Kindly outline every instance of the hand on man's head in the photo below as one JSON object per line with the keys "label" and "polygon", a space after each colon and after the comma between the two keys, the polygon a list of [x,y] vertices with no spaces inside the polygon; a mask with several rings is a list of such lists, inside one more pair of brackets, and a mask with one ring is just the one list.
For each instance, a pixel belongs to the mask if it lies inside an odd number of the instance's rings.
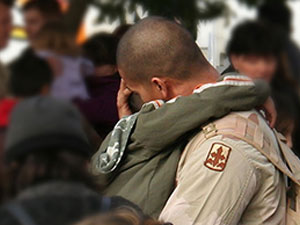
{"label": "hand on man's head", "polygon": [[118,92],[117,101],[117,105],[119,117],[120,119],[125,116],[128,116],[132,114],[132,112],[129,105],[129,98],[132,93],[132,92],[126,85],[125,81],[122,79],[121,81],[120,88]]}

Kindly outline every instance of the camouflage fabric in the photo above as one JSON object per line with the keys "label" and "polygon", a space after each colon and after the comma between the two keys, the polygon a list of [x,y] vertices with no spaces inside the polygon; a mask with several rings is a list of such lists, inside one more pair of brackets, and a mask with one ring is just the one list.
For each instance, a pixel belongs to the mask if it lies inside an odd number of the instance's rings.
{"label": "camouflage fabric", "polygon": [[[187,143],[193,135],[201,130],[202,125],[212,120],[223,116],[235,110],[248,110],[263,103],[269,95],[269,87],[264,81],[252,81],[242,76],[234,76],[231,74],[220,78],[219,82],[212,84],[207,84],[195,90],[193,95],[183,97],[179,97],[165,103],[162,101],[156,101],[146,104],[139,113],[122,120],[129,125],[122,124],[128,129],[123,129],[125,134],[121,132],[123,130],[116,127],[112,133],[105,139],[97,153],[93,156],[91,164],[91,170],[100,184],[104,185],[104,193],[108,195],[120,195],[130,200],[138,205],[148,214],[157,218],[175,186],[175,182],[176,170],[181,153]],[[125,136],[129,139],[123,140]],[[115,131],[117,128],[120,132]]]}
{"label": "camouflage fabric", "polygon": [[122,118],[115,126],[113,131],[112,131],[108,146],[105,151],[101,154],[99,158],[97,158],[97,162],[96,167],[100,172],[104,174],[109,173],[116,169],[117,166],[121,160],[123,155],[124,155],[125,149],[127,145],[127,141],[129,140],[129,136],[136,121],[138,114],[139,113],[137,113],[130,116]]}
{"label": "camouflage fabric", "polygon": [[[106,174],[114,171],[120,162],[124,154],[126,146],[136,122],[137,119],[140,112],[139,112],[132,115],[121,118],[114,128],[110,135],[110,136],[107,148],[101,153],[100,157],[97,158],[97,162],[95,166],[101,173]],[[155,109],[157,102],[154,101],[144,104],[141,110],[143,113],[152,111]],[[165,103],[162,101],[158,101],[162,104]]]}

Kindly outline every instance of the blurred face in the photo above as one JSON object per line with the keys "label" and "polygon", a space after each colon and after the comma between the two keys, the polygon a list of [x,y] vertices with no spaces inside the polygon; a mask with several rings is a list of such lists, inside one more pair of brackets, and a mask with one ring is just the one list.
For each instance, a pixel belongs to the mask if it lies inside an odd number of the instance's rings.
{"label": "blurred face", "polygon": [[0,49],[1,49],[5,48],[8,42],[10,35],[11,30],[12,28],[12,24],[10,8],[5,5],[0,3]]}
{"label": "blurred face", "polygon": [[38,33],[45,23],[45,19],[41,13],[41,12],[36,9],[29,9],[24,12],[25,26],[26,31],[28,36],[29,41],[33,41]]}
{"label": "blurred face", "polygon": [[234,54],[230,56],[232,64],[237,71],[242,74],[250,77],[253,79],[262,79],[268,82],[270,82],[272,79],[276,71],[277,67],[277,61],[275,56],[269,56],[247,55],[236,55]]}

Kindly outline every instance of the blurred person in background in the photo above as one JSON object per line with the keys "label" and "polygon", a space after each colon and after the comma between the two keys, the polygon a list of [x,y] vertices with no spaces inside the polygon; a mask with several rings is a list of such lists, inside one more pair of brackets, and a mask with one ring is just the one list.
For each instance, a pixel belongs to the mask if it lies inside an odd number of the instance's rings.
{"label": "blurred person in background", "polygon": [[[254,79],[262,79],[270,83],[272,91],[272,96],[277,99],[276,108],[277,110],[282,111],[281,107],[300,109],[300,105],[298,91],[299,89],[297,81],[291,76],[291,74],[286,55],[284,53],[286,39],[285,36],[281,30],[277,28],[258,21],[246,21],[236,26],[233,31],[231,38],[227,46],[227,53],[231,63],[231,67],[222,72],[225,74],[229,72],[238,72]],[[286,135],[286,137],[289,141],[289,147],[293,147],[294,152],[299,156],[299,149],[293,144],[299,141],[299,132],[295,131],[298,127],[299,115],[293,113],[293,109],[290,114],[284,113],[279,113],[278,118],[279,123],[277,123],[276,127],[278,131]],[[285,106],[281,105],[283,102],[278,99],[281,93],[291,100],[285,102]],[[294,121],[294,126],[291,126],[291,121]],[[288,107],[288,103],[293,105]]]}
{"label": "blurred person in background", "polygon": [[[10,35],[12,28],[11,8],[13,3],[13,1],[9,0],[0,0],[0,51],[6,47],[7,46]],[[2,102],[3,98],[7,95],[7,86],[8,72],[6,68],[2,64],[0,60],[0,111],[1,109]]]}
{"label": "blurred person in background", "polygon": [[88,100],[74,100],[83,114],[92,125],[100,136],[103,138],[111,131],[118,120],[118,113],[116,104],[118,91],[120,84],[120,77],[117,70],[116,61],[116,52],[118,40],[114,35],[106,33],[100,33],[93,36],[83,44],[83,53],[86,58],[92,61],[95,69],[93,73],[85,79],[90,97]]}
{"label": "blurred person in background", "polygon": [[82,99],[87,99],[89,96],[84,81],[84,76],[91,73],[93,66],[89,61],[81,57],[80,50],[75,41],[75,37],[73,35],[66,31],[64,25],[58,22],[54,22],[43,25],[45,26],[36,34],[35,38],[32,42],[32,46],[36,54],[48,61],[49,64],[54,72],[55,77],[51,89],[51,96],[67,100]]}
{"label": "blurred person in background", "polygon": [[285,1],[277,0],[267,1],[259,7],[258,12],[258,20],[264,23],[268,26],[272,26],[277,28],[281,30],[285,34],[284,53],[286,56],[288,65],[290,70],[290,74],[291,78],[298,82],[300,85],[300,52],[299,48],[296,43],[292,40],[290,36],[292,31],[292,27],[291,23],[292,15],[290,10]]}
{"label": "blurred person in background", "polygon": [[[19,101],[29,97],[40,95],[46,96],[51,94],[53,84],[53,80],[55,79],[54,73],[51,67],[47,61],[36,55],[34,51],[30,50],[25,50],[19,58],[14,61],[10,66],[11,74],[9,81],[9,88],[12,95],[10,99],[11,104],[13,104],[10,110],[5,110],[5,126],[9,123],[9,116],[14,105]],[[95,131],[83,117],[82,122],[86,133],[92,146],[92,148],[96,150],[99,146],[101,140]]]}
{"label": "blurred person in background", "polygon": [[[276,0],[274,1],[267,1],[263,4],[262,4],[258,10],[258,20],[262,21],[268,26],[273,26],[281,29],[286,36],[285,41],[284,51],[285,59],[284,65],[289,71],[289,76],[285,77],[290,81],[288,85],[282,86],[282,79],[279,79],[272,84],[281,92],[286,92],[290,93],[289,88],[296,89],[297,94],[299,100],[300,92],[300,50],[298,45],[293,41],[291,37],[292,27],[292,15],[290,10],[287,4],[283,1]],[[300,137],[298,137],[300,134],[300,122],[299,117],[296,121],[296,126],[294,127],[293,148],[297,150],[297,153],[300,158]],[[297,107],[300,112],[300,107],[298,103]]]}
{"label": "blurred person in background", "polygon": [[[13,2],[14,1],[4,0],[0,0],[0,51],[6,47],[10,36],[10,34],[12,27],[11,9]],[[10,102],[11,101],[6,98],[7,94],[7,89],[8,71],[0,61],[0,115],[4,113],[7,109],[7,107],[10,108]],[[4,121],[3,120],[3,115],[1,116],[0,117],[0,129],[2,129]],[[1,136],[2,131],[0,131],[0,143],[2,139]]]}
{"label": "blurred person in background", "polygon": [[17,102],[29,97],[41,95],[48,95],[53,78],[53,73],[50,67],[46,61],[42,59],[37,56],[31,51],[25,51],[21,56],[11,63],[9,68],[10,74],[8,81],[8,89],[11,97],[7,97],[6,100],[8,106],[5,111],[0,112],[1,116],[1,123],[5,128],[9,123],[10,115],[13,108]]}
{"label": "blurred person in background", "polygon": [[9,80],[9,87],[11,94],[19,100],[33,96],[44,95],[44,96],[49,95],[51,86],[53,79],[53,72],[46,60],[42,59],[36,55],[33,51],[25,51],[21,56],[11,63],[10,68],[10,72],[11,74]]}
{"label": "blurred person in background", "polygon": [[47,23],[56,21],[57,22],[61,21],[63,15],[59,4],[58,1],[54,0],[30,0],[22,7],[23,11],[25,23],[25,27],[28,38],[30,43],[34,40],[36,36],[42,27]]}
{"label": "blurred person in background", "polygon": [[[61,7],[57,0],[28,0],[22,8],[25,21],[25,26],[29,41],[31,45],[34,44],[37,48],[36,51],[42,58],[46,59],[54,73],[54,83],[51,88],[50,93],[53,94],[54,87],[56,87],[56,91],[59,98],[69,99],[80,98],[86,99],[88,95],[84,84],[81,75],[91,69],[90,63],[80,58],[80,52],[75,44],[75,36],[81,21],[81,16],[85,11],[87,7],[82,7],[79,12],[75,7],[71,7],[64,15],[62,11]],[[101,141],[101,140],[94,130],[90,126],[85,120],[84,125],[89,137],[90,141],[96,149]],[[53,39],[49,40],[48,35],[50,31],[50,35]],[[76,4],[83,5],[79,0]],[[27,50],[28,51],[32,50],[32,45]],[[64,88],[70,88],[66,92]],[[54,44],[49,49],[49,45]],[[44,38],[45,32],[47,37]],[[45,25],[46,29],[42,29]]]}
{"label": "blurred person in background", "polygon": [[52,78],[52,71],[46,62],[28,51],[27,53],[22,55],[15,61],[11,64],[10,69],[10,74],[7,86],[8,88],[9,96],[7,93],[6,97],[2,98],[0,102],[0,172],[3,172],[3,157],[4,139],[10,119],[11,113],[16,104],[21,100],[28,97],[35,96],[43,94],[45,95],[49,92],[49,88],[51,84]]}
{"label": "blurred person in background", "polygon": [[[7,85],[8,73],[6,69],[2,64],[0,60],[0,178],[3,171],[2,166],[2,160],[3,146],[5,131],[5,123],[2,118],[3,118],[3,114],[7,114],[5,112],[11,108],[12,108],[12,105],[11,101],[5,98],[7,95]],[[0,51],[6,47],[9,39],[12,26],[11,9],[13,2],[12,0],[0,0]],[[0,194],[2,191],[1,186],[0,188]],[[1,201],[1,196],[0,198],[0,203]]]}
{"label": "blurred person in background", "polygon": [[227,45],[227,54],[230,60],[232,67],[224,71],[223,74],[230,72],[238,72],[241,74],[247,75],[253,79],[263,79],[268,82],[271,82],[279,66],[280,56],[283,50],[283,44],[281,32],[273,33],[277,31],[263,24],[256,21],[246,21],[242,23],[237,25],[232,32],[231,38]]}
{"label": "blurred person in background", "polygon": [[81,116],[74,106],[67,102],[48,97],[39,96],[23,100],[14,109],[7,134],[5,148],[5,158],[6,162],[5,175],[4,190],[6,195],[13,199],[0,207],[0,225],[8,225],[27,224],[30,220],[30,224],[57,225],[65,225],[73,223],[87,216],[121,207],[133,207],[142,215],[137,207],[123,198],[117,197],[106,198],[98,194],[102,189],[95,184],[88,172],[88,163],[91,151],[81,123]]}
{"label": "blurred person in background", "polygon": [[45,95],[49,94],[50,87],[52,80],[53,75],[52,71],[47,62],[37,57],[34,53],[30,51],[25,51],[19,58],[12,62],[9,68],[10,70],[10,75],[8,81],[8,90],[10,95],[6,97],[1,101],[0,110],[0,124],[4,129],[9,124],[9,120],[11,112],[13,108],[17,102],[25,98],[40,95]]}

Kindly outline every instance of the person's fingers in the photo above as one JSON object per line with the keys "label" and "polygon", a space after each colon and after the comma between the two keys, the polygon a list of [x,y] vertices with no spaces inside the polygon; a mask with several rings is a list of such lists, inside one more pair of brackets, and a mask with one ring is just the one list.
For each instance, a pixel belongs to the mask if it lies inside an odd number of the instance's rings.
{"label": "person's fingers", "polygon": [[132,92],[130,89],[126,88],[123,92],[124,96],[129,96]]}
{"label": "person's fingers", "polygon": [[129,97],[129,95],[133,92],[128,88],[127,87],[125,82],[122,78],[121,82],[120,87],[118,94],[120,94],[121,97]]}
{"label": "person's fingers", "polygon": [[132,92],[131,90],[127,88],[124,84],[121,84],[120,88],[118,92],[118,99],[117,99],[121,107],[122,104],[128,103],[128,99]]}
{"label": "person's fingers", "polygon": [[120,84],[120,89],[118,90],[124,90],[126,88],[126,84],[124,80],[122,78]]}
{"label": "person's fingers", "polygon": [[132,92],[129,88],[127,88],[125,81],[122,79],[121,81],[120,88],[118,92],[117,100],[117,104],[119,116],[119,118],[121,118],[125,116],[131,115],[132,113],[129,106],[129,98]]}
{"label": "person's fingers", "polygon": [[266,114],[267,119],[271,128],[274,128],[276,123],[277,117],[277,113],[274,102],[272,102],[274,101],[270,98],[269,97],[262,107]]}
{"label": "person's fingers", "polygon": [[271,116],[270,121],[270,127],[273,128],[274,128],[276,123],[277,117],[277,113],[275,109],[274,112],[271,113],[270,118]]}

